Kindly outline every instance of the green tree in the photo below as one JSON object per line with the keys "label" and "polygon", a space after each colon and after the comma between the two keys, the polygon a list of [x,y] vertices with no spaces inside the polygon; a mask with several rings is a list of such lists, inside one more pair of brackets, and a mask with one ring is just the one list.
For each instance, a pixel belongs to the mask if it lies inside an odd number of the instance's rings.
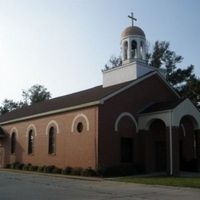
{"label": "green tree", "polygon": [[24,99],[23,103],[26,105],[31,105],[31,104],[39,102],[50,99],[51,97],[51,95],[49,91],[42,85],[36,84],[37,85],[33,85],[30,89],[26,90],[23,90],[22,95],[23,99]]}
{"label": "green tree", "polygon": [[190,79],[195,77],[194,73],[193,72],[194,66],[192,65],[189,66],[185,69],[179,68],[178,65],[183,61],[183,57],[179,55],[178,55],[173,51],[170,50],[170,46],[169,42],[161,41],[156,41],[153,48],[153,52],[149,54],[149,65],[158,68],[162,68],[166,70],[166,79],[172,86],[178,90],[182,88],[180,88],[184,83],[185,85],[186,81]]}
{"label": "green tree", "polygon": [[[183,56],[177,55],[174,51],[170,50],[170,43],[165,41],[156,41],[153,47],[153,51],[148,54],[147,55],[147,61],[149,65],[154,67],[157,68],[161,68],[165,70],[166,74],[166,80],[182,97],[191,99],[195,105],[199,105],[200,99],[200,79],[195,76],[194,71],[194,67],[195,66],[191,65],[185,68],[181,67],[180,66],[183,60]],[[119,67],[122,63],[121,59],[122,58],[113,56],[109,59],[108,64],[105,65],[105,70],[112,68]]]}
{"label": "green tree", "polygon": [[116,57],[117,56],[111,56],[108,62],[105,66],[105,70],[108,70],[109,69],[118,67],[122,65],[122,60],[120,56]]}
{"label": "green tree", "polygon": [[35,103],[50,99],[51,97],[51,95],[49,91],[44,86],[36,84],[37,85],[34,85],[29,89],[27,91],[25,90],[24,89],[22,93],[23,101],[15,102],[13,100],[5,99],[0,107],[0,115],[4,114],[11,111],[18,109],[16,108],[21,108],[32,104]]}
{"label": "green tree", "polygon": [[148,55],[148,61],[149,65],[150,65],[157,68],[162,68],[166,70],[166,79],[182,97],[186,98],[190,98],[194,103],[197,106],[199,101],[200,83],[199,79],[195,76],[194,71],[194,67],[195,66],[191,65],[185,68],[180,68],[179,66],[183,60],[183,57],[170,50],[170,46],[169,42],[161,41],[156,41],[153,48],[153,52]]}
{"label": "green tree", "polygon": [[5,112],[9,112],[18,108],[19,108],[19,104],[13,101],[14,100],[5,99],[2,104],[2,106],[0,106],[0,113],[1,115],[7,113]]}

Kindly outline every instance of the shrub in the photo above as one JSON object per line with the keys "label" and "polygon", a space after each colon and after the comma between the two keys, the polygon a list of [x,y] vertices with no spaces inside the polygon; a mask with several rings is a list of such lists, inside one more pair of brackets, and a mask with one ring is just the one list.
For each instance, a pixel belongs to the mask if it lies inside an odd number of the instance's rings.
{"label": "shrub", "polygon": [[81,175],[82,171],[82,168],[78,167],[74,168],[72,168],[70,175]]}
{"label": "shrub", "polygon": [[32,171],[37,171],[38,170],[38,166],[32,166]]}
{"label": "shrub", "polygon": [[6,168],[9,169],[11,168],[11,164],[6,164]]}
{"label": "shrub", "polygon": [[44,168],[45,170],[46,166],[38,166],[38,167],[37,171],[40,172],[44,172]]}
{"label": "shrub", "polygon": [[83,169],[81,173],[82,176],[96,176],[96,171],[94,170],[90,167],[89,168]]}
{"label": "shrub", "polygon": [[70,166],[66,167],[62,170],[62,174],[66,174],[67,175],[71,174],[72,168],[73,167],[68,167]]}
{"label": "shrub", "polygon": [[11,164],[10,167],[12,169],[16,169],[16,166],[17,168],[20,163],[19,162],[15,162]]}
{"label": "shrub", "polygon": [[98,167],[96,171],[98,176],[108,177],[119,176],[124,176],[137,174],[137,169],[135,165],[131,164],[124,164],[122,165],[106,167]]}
{"label": "shrub", "polygon": [[52,172],[55,167],[54,165],[50,165],[52,166],[47,166],[44,168],[44,172],[47,173],[52,173]]}
{"label": "shrub", "polygon": [[24,165],[25,164],[21,163],[17,162],[15,165],[15,169],[22,170]]}
{"label": "shrub", "polygon": [[52,173],[61,174],[62,170],[59,168],[56,167],[52,169]]}
{"label": "shrub", "polygon": [[28,164],[24,164],[22,169],[28,171],[32,171],[30,170],[32,166],[29,162]]}

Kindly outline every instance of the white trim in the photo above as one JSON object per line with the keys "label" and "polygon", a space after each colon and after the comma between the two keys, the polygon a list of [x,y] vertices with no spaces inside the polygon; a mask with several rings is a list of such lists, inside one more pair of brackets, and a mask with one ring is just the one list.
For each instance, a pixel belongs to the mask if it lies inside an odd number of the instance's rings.
{"label": "white trim", "polygon": [[80,119],[81,117],[85,119],[86,123],[86,130],[89,131],[89,121],[86,115],[82,113],[78,114],[77,114],[74,118],[72,122],[71,131],[73,134],[75,126],[75,123],[79,117]]}
{"label": "white trim", "polygon": [[17,128],[15,127],[13,127],[10,131],[10,137],[11,137],[13,132],[15,132],[16,136],[17,139],[19,135]]}
{"label": "white trim", "polygon": [[153,113],[148,115],[140,116],[139,114],[138,121],[139,130],[149,130],[149,128],[151,124],[154,120],[158,119],[163,121],[166,127],[169,127],[170,125],[170,120],[169,122],[170,116],[169,118],[170,113],[168,110],[167,112],[157,113]]}
{"label": "white trim", "polygon": [[184,125],[185,124],[180,124],[181,127],[183,131],[183,135],[185,138],[186,134],[186,131]]}
{"label": "white trim", "polygon": [[128,85],[120,89],[115,92],[114,92],[107,96],[103,98],[102,98],[100,102],[103,104],[104,102],[108,100],[114,96],[118,95],[119,94],[133,86],[139,83],[147,78],[152,76],[158,73],[154,72],[153,72],[141,78],[139,78]]}
{"label": "white trim", "polygon": [[169,109],[171,110],[164,110],[152,112],[146,113],[142,113],[138,115],[140,116],[146,116],[150,115],[150,116],[154,114],[160,114],[172,112],[174,110]]}
{"label": "white trim", "polygon": [[176,96],[181,97],[178,94],[169,84],[162,76],[159,72],[155,71],[154,72],[150,72],[150,74],[144,75],[144,76],[137,79],[128,85],[105,97],[100,100],[100,101],[102,104],[106,101],[113,97],[114,96],[115,96],[126,90],[135,85],[148,78],[156,74],[157,74],[160,79],[161,77],[161,79],[167,86]]}
{"label": "white trim", "polygon": [[50,134],[49,133],[49,130],[51,127],[55,127],[56,129],[56,134],[59,134],[59,128],[58,123],[54,120],[50,120],[52,121],[49,121],[46,127],[46,135]]}
{"label": "white trim", "polygon": [[172,139],[173,141],[172,136],[172,111],[169,116],[170,116],[170,120],[169,133],[169,138],[170,152],[170,175],[173,175],[173,146]]}
{"label": "white trim", "polygon": [[36,127],[34,124],[30,124],[27,128],[26,133],[26,137],[28,137],[28,134],[31,129],[32,129],[35,136],[37,136],[37,132]]}
{"label": "white trim", "polygon": [[17,122],[34,118],[41,117],[48,115],[56,114],[59,113],[73,110],[82,108],[96,105],[101,104],[102,104],[106,101],[115,96],[128,89],[133,86],[150,77],[156,74],[160,77],[167,86],[179,97],[179,96],[175,91],[167,82],[162,76],[161,74],[156,71],[152,72],[151,73],[139,78],[128,85],[105,97],[100,100],[92,102],[79,105],[75,106],[73,106],[61,109],[50,111],[38,114],[31,115],[26,117],[17,118],[17,119],[10,120],[3,122],[0,123],[0,125],[3,125],[15,122]]}
{"label": "white trim", "polygon": [[138,132],[138,128],[137,121],[136,121],[134,116],[130,113],[126,112],[121,113],[119,116],[118,115],[116,122],[115,120],[115,125],[114,129],[117,133],[118,129],[118,125],[121,119],[126,116],[130,117],[134,123],[134,124],[136,128],[136,132]]}
{"label": "white trim", "polygon": [[30,119],[35,118],[42,117],[48,115],[56,114],[59,113],[73,110],[82,108],[96,105],[102,103],[99,101],[95,101],[93,102],[87,103],[75,106],[73,106],[61,109],[50,111],[38,114],[31,115],[26,117],[17,118],[17,119],[10,120],[3,122],[0,123],[0,125],[3,125],[15,122],[17,122]]}
{"label": "white trim", "polygon": [[160,73],[158,70],[157,73],[159,76],[163,81],[169,88],[170,89],[174,92],[172,93],[175,93],[176,96],[180,98],[181,97],[175,90],[166,80]]}

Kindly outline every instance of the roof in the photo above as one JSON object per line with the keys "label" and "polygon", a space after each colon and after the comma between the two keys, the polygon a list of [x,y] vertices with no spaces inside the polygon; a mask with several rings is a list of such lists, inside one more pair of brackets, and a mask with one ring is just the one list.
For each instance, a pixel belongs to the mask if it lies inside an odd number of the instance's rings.
{"label": "roof", "polygon": [[137,35],[145,37],[145,33],[144,32],[140,27],[134,26],[129,26],[131,27],[127,27],[122,33],[121,36],[122,38],[132,35]]}
{"label": "roof", "polygon": [[146,108],[141,112],[140,113],[140,114],[149,113],[163,111],[167,110],[171,110],[177,107],[184,99],[178,99],[180,100],[172,101],[160,102],[151,104],[151,105]]}
{"label": "roof", "polygon": [[[109,99],[122,91],[123,91],[142,81],[147,78],[156,74],[161,77],[156,71],[151,71],[142,76],[137,79],[119,84],[104,88],[102,85],[98,86],[85,90],[71,94],[55,98],[41,102],[28,106],[23,107],[4,114],[4,115],[0,116],[0,124],[6,124],[10,123],[29,119],[39,117],[45,116],[68,111],[82,108],[97,105]],[[173,92],[174,90],[164,81]],[[158,110],[159,105],[155,106]],[[150,110],[156,108],[152,107]],[[146,108],[145,111],[149,111]]]}
{"label": "roof", "polygon": [[34,115],[45,113],[62,109],[76,106],[90,103],[99,101],[103,98],[106,97],[122,88],[135,81],[130,81],[124,83],[104,88],[103,87],[102,85],[82,91],[67,95],[55,98],[41,102],[33,104],[34,105],[24,107],[4,114],[4,115],[0,116],[0,123],[6,122],[9,121],[16,119],[23,118]]}
{"label": "roof", "polygon": [[2,128],[0,126],[0,138],[4,138],[5,136],[5,134]]}

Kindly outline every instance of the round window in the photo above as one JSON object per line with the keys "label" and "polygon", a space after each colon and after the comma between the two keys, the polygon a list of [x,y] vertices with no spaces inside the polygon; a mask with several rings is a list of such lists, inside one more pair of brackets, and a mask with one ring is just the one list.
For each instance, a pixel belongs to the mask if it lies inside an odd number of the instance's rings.
{"label": "round window", "polygon": [[80,121],[77,125],[77,130],[80,134],[83,130],[83,123],[81,122]]}

